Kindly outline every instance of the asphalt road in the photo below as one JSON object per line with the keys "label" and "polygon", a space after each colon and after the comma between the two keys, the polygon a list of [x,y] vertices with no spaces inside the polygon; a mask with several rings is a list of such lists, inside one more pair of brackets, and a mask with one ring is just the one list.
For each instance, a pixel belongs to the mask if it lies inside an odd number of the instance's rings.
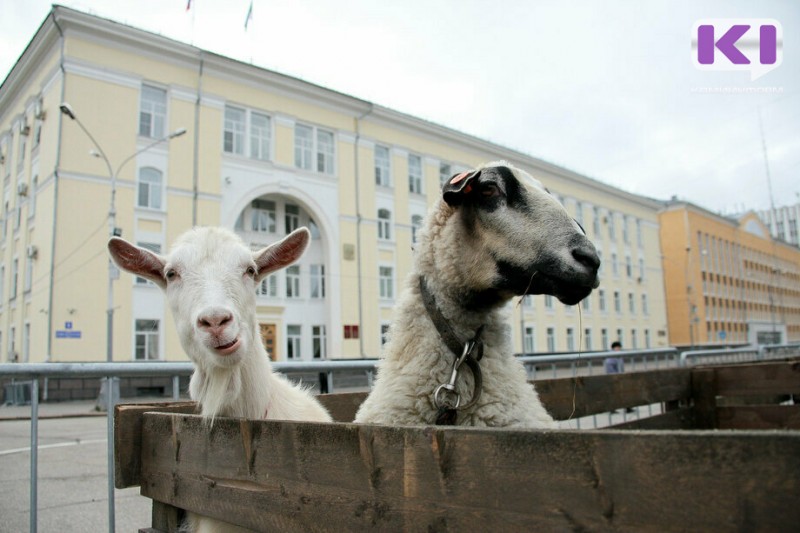
{"label": "asphalt road", "polygon": [[[108,532],[107,490],[106,419],[102,417],[67,418],[43,419],[39,421],[38,504],[38,531],[42,533]],[[30,493],[30,420],[1,420],[0,425],[0,532],[17,533],[30,531],[29,497]],[[150,525],[151,506],[148,499],[139,495],[138,487],[115,491],[116,532],[134,532]]]}

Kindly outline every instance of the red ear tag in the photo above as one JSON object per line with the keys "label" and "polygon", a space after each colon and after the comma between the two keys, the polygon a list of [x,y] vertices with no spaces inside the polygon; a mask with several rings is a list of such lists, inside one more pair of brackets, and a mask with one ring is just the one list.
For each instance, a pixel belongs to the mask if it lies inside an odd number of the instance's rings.
{"label": "red ear tag", "polygon": [[464,172],[457,175],[451,179],[450,184],[455,184],[459,182],[464,179],[468,174],[469,176],[469,172]]}
{"label": "red ear tag", "polygon": [[463,190],[464,194],[468,194],[470,193],[472,188],[471,185],[468,184]]}

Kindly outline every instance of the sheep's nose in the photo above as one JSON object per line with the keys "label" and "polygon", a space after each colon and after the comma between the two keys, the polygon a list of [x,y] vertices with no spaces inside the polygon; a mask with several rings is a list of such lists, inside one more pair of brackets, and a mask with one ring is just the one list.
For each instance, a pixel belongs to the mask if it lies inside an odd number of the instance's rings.
{"label": "sheep's nose", "polygon": [[589,242],[585,242],[573,248],[572,253],[573,258],[579,263],[588,268],[590,272],[596,272],[599,268],[600,264],[600,260],[593,245]]}
{"label": "sheep's nose", "polygon": [[232,322],[233,318],[232,314],[229,310],[217,308],[213,308],[205,311],[198,316],[197,323],[198,328],[209,333],[215,337],[219,337],[228,325]]}

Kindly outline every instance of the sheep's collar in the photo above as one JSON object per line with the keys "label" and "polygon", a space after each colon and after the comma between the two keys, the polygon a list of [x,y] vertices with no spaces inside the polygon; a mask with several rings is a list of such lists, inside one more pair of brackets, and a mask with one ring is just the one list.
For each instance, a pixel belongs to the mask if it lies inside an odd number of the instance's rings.
{"label": "sheep's collar", "polygon": [[[444,343],[456,357],[452,367],[450,381],[437,386],[433,393],[434,404],[437,408],[436,425],[456,425],[457,411],[468,409],[475,405],[480,397],[482,388],[482,377],[479,362],[483,355],[483,345],[482,334],[484,326],[480,326],[470,340],[462,343],[436,304],[434,296],[428,288],[424,278],[420,275],[419,283],[422,300],[428,315]],[[465,362],[474,375],[474,389],[470,401],[464,405],[460,405],[460,396],[455,387],[456,378],[461,367]]]}

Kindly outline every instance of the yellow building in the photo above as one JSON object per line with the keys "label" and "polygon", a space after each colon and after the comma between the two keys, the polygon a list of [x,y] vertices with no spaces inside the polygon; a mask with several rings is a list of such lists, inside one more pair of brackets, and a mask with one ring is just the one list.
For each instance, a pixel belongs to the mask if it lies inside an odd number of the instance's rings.
{"label": "yellow building", "polygon": [[659,214],[670,340],[670,344],[685,346],[720,344],[758,344],[795,342],[800,340],[800,249],[770,237],[769,230],[753,211],[735,219],[718,215],[690,203],[673,201]]}
{"label": "yellow building", "polygon": [[[115,197],[112,227],[128,240],[161,251],[191,225],[220,225],[233,228],[254,246],[270,243],[300,224],[312,227],[313,245],[298,266],[276,274],[260,286],[257,313],[265,340],[276,360],[377,357],[402,281],[411,266],[415,233],[430,205],[439,197],[441,180],[479,163],[503,158],[533,173],[555,192],[598,244],[604,261],[602,287],[582,307],[582,315],[548,298],[531,299],[513,309],[514,340],[526,352],[598,350],[620,337],[627,348],[666,346],[666,318],[657,221],[659,204],[503,147],[396,111],[140,30],[63,7],[54,7],[0,88],[0,145],[4,183],[3,231],[0,246],[0,344],[11,361],[55,361],[104,360],[107,355],[107,316],[112,316],[113,360],[185,359],[158,288],[124,273],[110,283],[106,245],[109,234],[112,189]],[[167,141],[165,137],[184,128],[186,134]]]}

